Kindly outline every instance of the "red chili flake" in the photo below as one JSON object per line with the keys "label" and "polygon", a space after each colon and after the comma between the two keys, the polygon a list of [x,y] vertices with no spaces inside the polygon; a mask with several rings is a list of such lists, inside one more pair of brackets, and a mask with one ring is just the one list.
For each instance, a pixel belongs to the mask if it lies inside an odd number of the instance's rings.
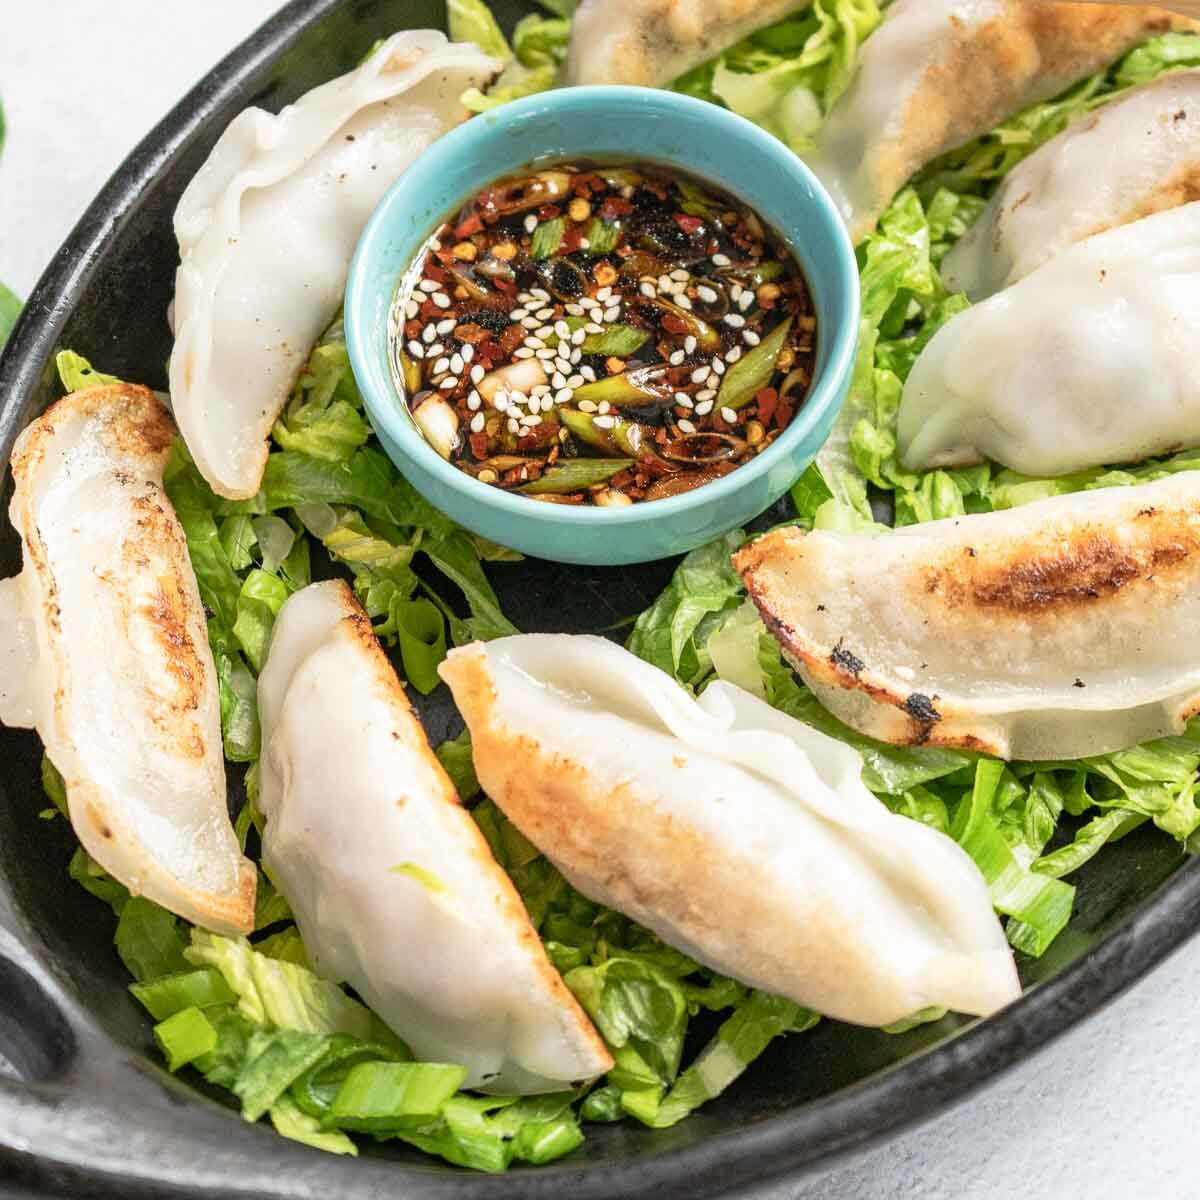
{"label": "red chili flake", "polygon": [[489,456],[489,435],[484,431],[476,433],[471,433],[468,438],[471,451],[476,460],[483,461]]}
{"label": "red chili flake", "polygon": [[757,392],[755,397],[758,408],[758,419],[765,426],[769,425],[778,405],[779,397],[776,388],[764,388]]}
{"label": "red chili flake", "polygon": [[775,424],[781,429],[785,428],[790,422],[794,414],[794,403],[789,399],[780,402],[776,409],[774,416]]}
{"label": "red chili flake", "polygon": [[492,281],[495,287],[506,296],[514,296],[517,291],[517,287],[516,282],[501,278],[494,278]]}
{"label": "red chili flake", "polygon": [[422,322],[416,319],[413,319],[406,322],[405,327],[405,334],[408,339],[415,339],[419,338],[423,327]]}
{"label": "red chili flake", "polygon": [[669,332],[676,334],[683,334],[689,332],[689,327],[687,323],[671,314],[665,314],[662,319],[662,326]]}
{"label": "red chili flake", "polygon": [[697,217],[682,213],[674,213],[673,218],[676,223],[688,236],[692,236],[702,229],[704,222],[702,218]]}
{"label": "red chili flake", "polygon": [[609,481],[609,486],[618,489],[623,488],[634,481],[635,477],[635,472],[631,469],[625,469],[613,476]]}
{"label": "red chili flake", "polygon": [[631,214],[634,210],[634,206],[627,200],[621,197],[612,196],[606,199],[600,207],[599,214],[604,220],[613,220],[618,217]]}
{"label": "red chili flake", "polygon": [[431,280],[441,283],[445,283],[448,278],[447,272],[431,260],[427,260],[424,270],[424,275]]}
{"label": "red chili flake", "polygon": [[518,439],[517,444],[518,450],[523,451],[533,450],[557,441],[560,426],[555,423],[545,423],[530,430]]}
{"label": "red chili flake", "polygon": [[559,207],[554,205],[544,205],[536,212],[540,221],[549,221],[557,219],[561,214]]}
{"label": "red chili flake", "polygon": [[511,356],[514,350],[518,348],[524,340],[527,331],[519,324],[510,324],[499,336],[497,343],[504,355]]}
{"label": "red chili flake", "polygon": [[478,213],[473,213],[458,225],[454,232],[454,239],[460,242],[483,230],[483,222]]}
{"label": "red chili flake", "polygon": [[565,232],[557,254],[566,255],[579,250],[583,237],[583,230],[578,226],[573,226]]}
{"label": "red chili flake", "polygon": [[489,339],[492,335],[490,331],[473,322],[467,322],[457,326],[454,331],[454,336],[458,341],[477,345]]}
{"label": "red chili flake", "polygon": [[442,310],[429,299],[426,299],[420,308],[420,315],[427,321],[438,321],[443,317]]}
{"label": "red chili flake", "polygon": [[711,238],[707,244],[705,249],[705,253],[707,256],[711,256],[719,252],[720,244],[716,238]]}

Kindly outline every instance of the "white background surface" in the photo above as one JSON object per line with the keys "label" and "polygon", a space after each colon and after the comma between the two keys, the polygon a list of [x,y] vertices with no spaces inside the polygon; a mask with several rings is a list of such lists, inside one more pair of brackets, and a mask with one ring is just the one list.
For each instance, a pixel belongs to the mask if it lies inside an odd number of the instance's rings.
{"label": "white background surface", "polygon": [[[1020,1197],[1103,1200],[1200,1196],[1195,1147],[1200,1093],[1200,943],[1194,943],[1113,1006],[951,1113],[870,1153],[866,1158],[802,1185],[770,1190],[770,1198],[997,1200]],[[0,93],[8,118],[8,144],[0,166],[0,278],[23,297],[91,198],[136,142],[167,109],[226,52],[277,7],[271,0],[6,0],[0,47]]]}

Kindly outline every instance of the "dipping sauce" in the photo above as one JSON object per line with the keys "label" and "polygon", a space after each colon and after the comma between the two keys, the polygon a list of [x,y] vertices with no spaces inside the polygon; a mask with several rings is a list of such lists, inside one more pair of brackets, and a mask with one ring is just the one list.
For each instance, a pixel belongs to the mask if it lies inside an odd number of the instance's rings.
{"label": "dipping sauce", "polygon": [[392,316],[392,363],[396,381],[425,437],[443,457],[485,484],[547,502],[622,506],[681,494],[728,474],[767,448],[803,405],[813,374],[816,334],[812,303],[804,278],[783,245],[747,206],[695,178],[650,165],[571,163],[507,178],[477,195],[432,235],[398,289]]}

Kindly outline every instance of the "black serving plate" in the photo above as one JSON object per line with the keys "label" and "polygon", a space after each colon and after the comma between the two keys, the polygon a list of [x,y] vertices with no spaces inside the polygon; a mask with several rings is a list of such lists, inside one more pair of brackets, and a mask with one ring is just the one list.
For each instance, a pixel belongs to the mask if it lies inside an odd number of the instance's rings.
{"label": "black serving plate", "polygon": [[[813,1032],[776,1043],[726,1094],[674,1129],[654,1132],[632,1124],[590,1127],[583,1150],[550,1167],[495,1177],[467,1174],[402,1149],[367,1150],[358,1160],[335,1158],[283,1140],[156,1066],[147,1017],[127,994],[127,977],[111,947],[111,914],[66,877],[74,842],[63,822],[41,822],[40,745],[33,734],[0,729],[0,1183],[45,1195],[136,1200],[140,1197],[359,1200],[376,1197],[600,1200],[611,1197],[697,1198],[740,1191],[752,1183],[789,1178],[934,1113],[1038,1048],[1136,981],[1191,935],[1200,914],[1200,867],[1186,862],[1173,840],[1144,828],[1107,850],[1080,874],[1076,917],[1042,961],[1021,963],[1027,993],[990,1021],[945,1020],[896,1037],[826,1022]],[[183,188],[227,122],[248,103],[275,109],[356,63],[375,40],[400,28],[442,24],[439,0],[296,0],[227,58],[140,144],[89,209],[40,281],[0,361],[0,462],[6,461],[17,432],[56,395],[52,356],[68,345],[119,376],[163,388],[170,338],[165,319],[176,258],[170,215]],[[492,571],[505,609],[524,630],[605,630],[642,608],[664,584],[673,564],[594,571],[527,562]],[[435,741],[454,726],[449,700],[435,696],[423,713]],[[0,578],[20,568],[19,539],[1,522]],[[511,23],[527,8],[515,0],[495,5]]]}

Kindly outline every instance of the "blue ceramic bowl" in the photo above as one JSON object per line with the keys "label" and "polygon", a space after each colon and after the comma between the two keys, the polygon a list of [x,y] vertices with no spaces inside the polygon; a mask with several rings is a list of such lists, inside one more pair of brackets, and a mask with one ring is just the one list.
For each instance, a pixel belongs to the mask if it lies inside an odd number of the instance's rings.
{"label": "blue ceramic bowl", "polygon": [[[759,515],[794,483],[826,440],[846,394],[853,360],[859,309],[858,277],[851,243],[830,198],[804,164],[773,136],[722,108],[667,91],[620,87],[579,87],[538,94],[471,119],[435,143],[391,188],[367,225],[350,268],[345,301],[345,328],[351,362],[370,418],[387,453],[420,493],[467,529],[530,555],[560,562],[613,565],[653,560],[690,550]],[[541,503],[482,484],[446,461],[424,439],[393,384],[388,355],[388,320],[397,285],[433,228],[486,185],[526,167],[573,159],[650,161],[686,170],[743,200],[782,237],[801,265],[814,299],[818,323],[817,370],[805,405],[769,449],[725,477],[683,495],[622,508],[574,507]]]}

